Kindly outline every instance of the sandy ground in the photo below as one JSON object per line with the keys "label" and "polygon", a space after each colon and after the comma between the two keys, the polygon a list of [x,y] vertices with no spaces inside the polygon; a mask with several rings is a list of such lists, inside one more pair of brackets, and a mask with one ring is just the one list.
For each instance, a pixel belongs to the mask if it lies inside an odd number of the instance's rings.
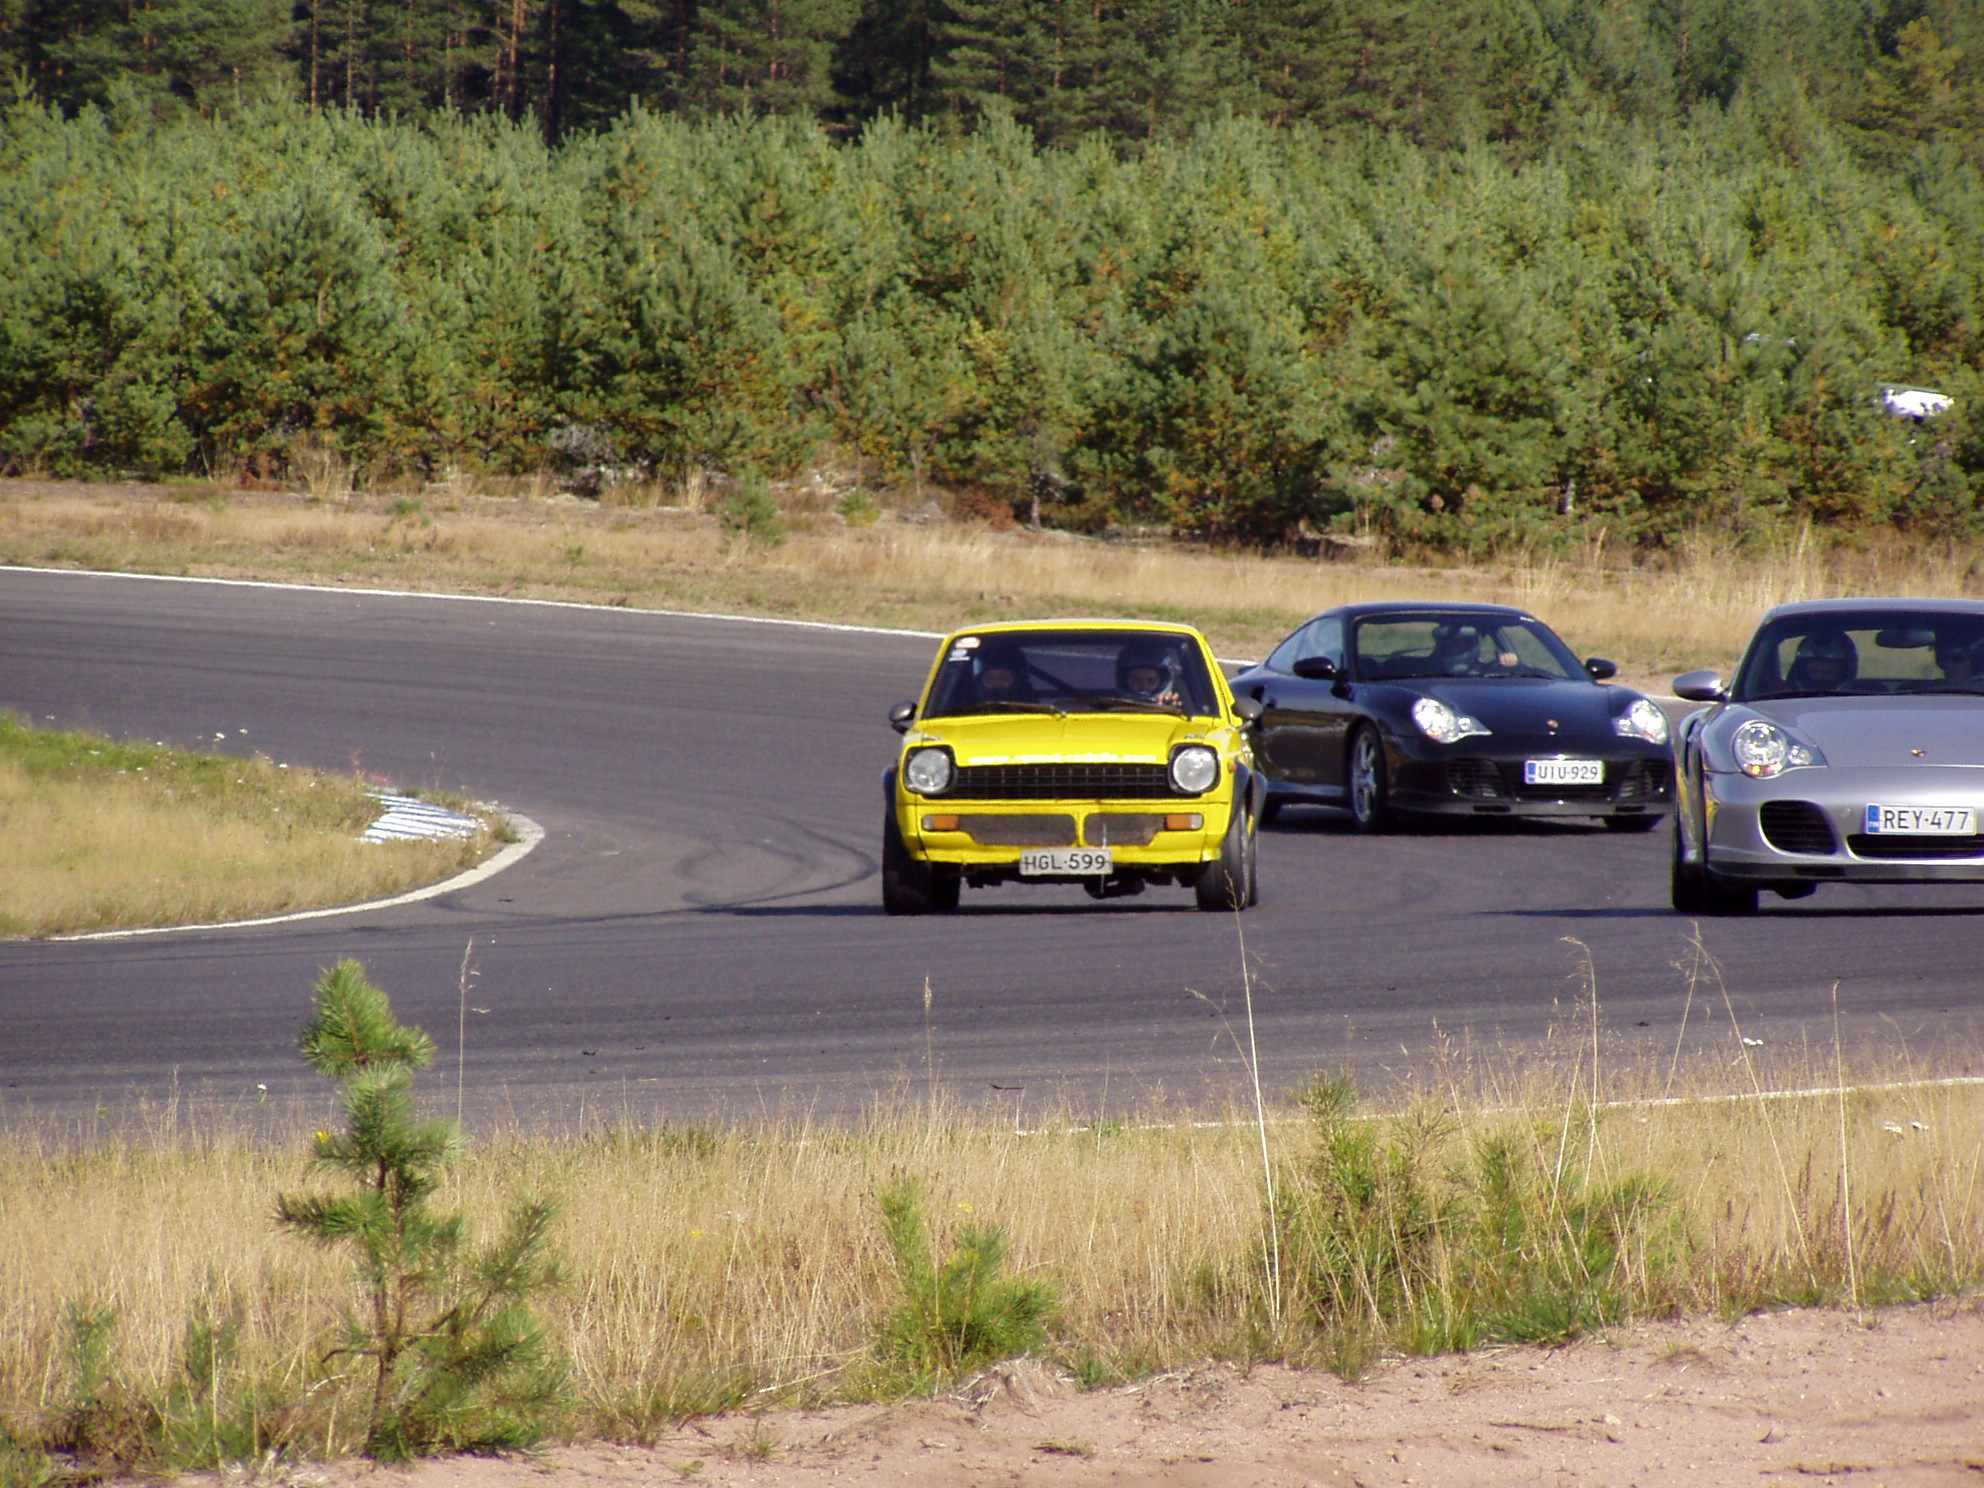
{"label": "sandy ground", "polygon": [[1089,1394],[1031,1363],[999,1367],[944,1398],[888,1406],[738,1414],[699,1421],[649,1445],[585,1444],[506,1459],[443,1459],[395,1469],[345,1462],[293,1473],[289,1481],[329,1488],[598,1488],[687,1482],[757,1488],[814,1488],[818,1485],[983,1485],[988,1488],[1143,1484],[1155,1488],[1346,1488],[1350,1485],[1609,1485],[1613,1488],[1850,1484],[1860,1488],[1984,1485],[1984,1301],[1861,1314],[1809,1311],[1649,1325],[1555,1349],[1513,1348],[1440,1359],[1388,1361],[1360,1384],[1291,1369],[1210,1367]]}

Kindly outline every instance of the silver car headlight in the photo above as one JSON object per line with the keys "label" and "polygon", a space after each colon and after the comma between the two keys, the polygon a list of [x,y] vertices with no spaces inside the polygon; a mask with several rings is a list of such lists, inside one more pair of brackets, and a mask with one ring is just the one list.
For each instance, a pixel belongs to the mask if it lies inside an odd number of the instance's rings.
{"label": "silver car headlight", "polygon": [[1613,719],[1614,732],[1622,738],[1637,738],[1656,745],[1668,742],[1670,729],[1667,714],[1649,699],[1637,699],[1620,715]]}
{"label": "silver car headlight", "polygon": [[1175,750],[1170,758],[1169,778],[1174,789],[1183,794],[1201,794],[1210,789],[1218,781],[1220,768],[1218,754],[1211,748],[1201,745],[1186,745]]}
{"label": "silver car headlight", "polygon": [[941,747],[923,747],[912,751],[906,758],[903,768],[903,779],[906,786],[917,794],[927,796],[940,794],[949,789],[955,780],[956,770],[950,751]]}
{"label": "silver car headlight", "polygon": [[1471,715],[1457,712],[1440,700],[1428,697],[1417,699],[1410,712],[1414,722],[1425,735],[1436,742],[1450,744],[1471,736],[1486,736],[1492,732],[1487,726]]}
{"label": "silver car headlight", "polygon": [[1760,779],[1774,778],[1788,769],[1826,764],[1821,751],[1776,724],[1764,719],[1753,718],[1740,725],[1731,738],[1731,747],[1737,768],[1747,776]]}

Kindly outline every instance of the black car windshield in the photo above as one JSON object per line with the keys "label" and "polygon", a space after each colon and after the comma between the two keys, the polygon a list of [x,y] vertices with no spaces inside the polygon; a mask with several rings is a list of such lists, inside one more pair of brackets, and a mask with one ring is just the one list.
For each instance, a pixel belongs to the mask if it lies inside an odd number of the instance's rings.
{"label": "black car windshield", "polygon": [[1737,702],[1765,701],[1776,698],[1913,693],[1984,694],[1984,606],[1972,613],[1920,611],[1884,607],[1787,615],[1767,623],[1751,642],[1730,695]]}
{"label": "black car windshield", "polygon": [[1586,672],[1569,648],[1548,628],[1532,618],[1459,611],[1368,616],[1354,623],[1351,637],[1352,673],[1354,680],[1371,681],[1457,677],[1587,679]]}
{"label": "black car windshield", "polygon": [[1201,648],[1191,635],[1125,628],[1008,631],[956,635],[948,645],[920,715],[925,718],[1004,712],[1046,713],[1145,712],[1212,716],[1217,695]]}

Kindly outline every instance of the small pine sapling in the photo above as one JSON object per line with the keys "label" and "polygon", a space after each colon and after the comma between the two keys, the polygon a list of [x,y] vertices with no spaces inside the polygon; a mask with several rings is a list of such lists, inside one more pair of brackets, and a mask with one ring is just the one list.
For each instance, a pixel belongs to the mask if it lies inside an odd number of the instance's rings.
{"label": "small pine sapling", "polygon": [[316,987],[314,1015],[300,1037],[300,1054],[311,1067],[342,1086],[343,1129],[317,1133],[314,1163],[347,1174],[355,1189],[341,1195],[285,1194],[277,1201],[278,1222],[323,1245],[348,1247],[356,1256],[363,1311],[349,1319],[340,1354],[371,1358],[374,1372],[364,1451],[375,1459],[398,1460],[442,1450],[491,1450],[529,1445],[548,1434],[564,1379],[528,1306],[529,1300],[561,1282],[561,1268],[547,1241],[555,1210],[540,1199],[518,1203],[501,1238],[487,1248],[472,1245],[464,1215],[436,1213],[429,1203],[443,1172],[465,1145],[455,1121],[416,1119],[412,1075],[432,1062],[435,1047],[424,1032],[398,1023],[385,993],[366,978],[362,964],[348,959],[322,975]]}
{"label": "small pine sapling", "polygon": [[954,1253],[940,1265],[933,1256],[927,1236],[920,1184],[905,1178],[882,1189],[878,1195],[886,1236],[897,1266],[901,1299],[881,1326],[878,1351],[885,1362],[907,1369],[922,1386],[934,1385],[975,1368],[1032,1351],[1047,1342],[1047,1327],[1058,1307],[1058,1293],[1050,1283],[1037,1279],[1000,1276],[1008,1252],[1005,1230],[998,1226],[963,1226],[956,1232]]}

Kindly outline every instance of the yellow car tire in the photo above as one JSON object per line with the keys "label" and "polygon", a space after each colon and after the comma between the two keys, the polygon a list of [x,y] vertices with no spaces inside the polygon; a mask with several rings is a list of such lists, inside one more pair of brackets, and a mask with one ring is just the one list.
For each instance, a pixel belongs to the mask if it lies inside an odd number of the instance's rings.
{"label": "yellow car tire", "polygon": [[1203,866],[1194,885],[1197,906],[1204,911],[1240,911],[1257,901],[1257,893],[1254,881],[1254,835],[1247,811],[1243,807],[1235,810],[1217,857]]}
{"label": "yellow car tire", "polygon": [[881,867],[883,907],[888,914],[897,915],[951,912],[959,906],[962,884],[957,875],[944,873],[915,857],[903,841],[894,813],[891,809],[885,812]]}

